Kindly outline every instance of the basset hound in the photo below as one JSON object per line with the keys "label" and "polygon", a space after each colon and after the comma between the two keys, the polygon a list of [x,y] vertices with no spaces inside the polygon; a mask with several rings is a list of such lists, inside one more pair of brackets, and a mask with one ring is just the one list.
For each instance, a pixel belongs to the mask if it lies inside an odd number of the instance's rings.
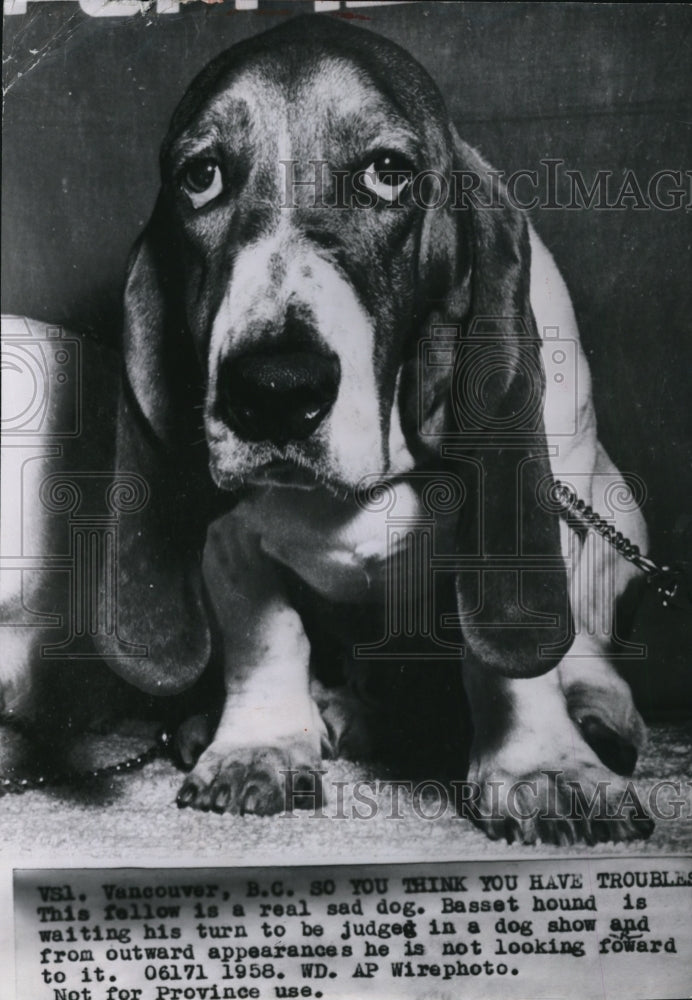
{"label": "basset hound", "polygon": [[[550,254],[524,215],[514,207],[482,158],[459,138],[432,78],[406,51],[370,31],[317,16],[294,19],[226,50],[198,74],[174,113],[161,153],[161,190],[150,220],[131,255],[124,300],[123,376],[111,419],[85,420],[80,438],[63,448],[61,468],[82,468],[90,437],[102,463],[112,429],[114,474],[143,495],[118,514],[110,625],[91,629],[96,652],[118,674],[146,693],[172,695],[193,685],[214,657],[222,663],[225,693],[212,727],[197,715],[181,725],[177,747],[188,769],[177,802],[197,809],[268,814],[283,809],[286,773],[314,784],[325,752],[361,751],[357,735],[369,682],[386,698],[416,659],[430,678],[441,666],[463,676],[473,731],[467,777],[479,789],[477,822],[493,837],[561,843],[642,837],[652,829],[648,818],[609,812],[635,762],[645,731],[627,686],[608,660],[614,602],[635,572],[600,540],[572,530],[550,498],[554,478],[574,484],[584,501],[602,512],[625,483],[598,440],[587,365],[566,286]],[[32,572],[7,572],[13,629],[1,673],[7,708],[31,703],[32,665],[56,622],[23,627],[17,609],[46,607],[46,596],[70,579],[39,560]],[[57,473],[49,428],[62,418],[48,412],[23,499],[22,519],[32,553],[54,552],[56,505],[46,507],[47,481]],[[343,686],[310,685],[318,649],[310,622],[333,630]],[[618,513],[618,528],[643,547],[647,532],[636,503]],[[592,814],[570,815],[570,781],[590,800],[607,790]]]}

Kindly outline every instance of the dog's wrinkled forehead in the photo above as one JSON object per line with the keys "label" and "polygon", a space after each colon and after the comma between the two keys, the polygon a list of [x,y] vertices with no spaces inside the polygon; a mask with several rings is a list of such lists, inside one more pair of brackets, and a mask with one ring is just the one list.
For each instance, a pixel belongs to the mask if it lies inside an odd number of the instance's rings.
{"label": "dog's wrinkled forehead", "polygon": [[[414,161],[440,161],[449,145],[444,105],[434,82],[411,56],[394,44],[360,28],[334,23],[321,16],[297,19],[238,45],[221,54],[194,80],[175,112],[162,151],[163,172],[171,172],[179,158],[194,154],[212,140],[231,148],[240,160],[258,150],[295,160],[336,159],[341,163],[360,154],[364,146],[395,146],[409,153]],[[272,140],[278,149],[263,149]]]}

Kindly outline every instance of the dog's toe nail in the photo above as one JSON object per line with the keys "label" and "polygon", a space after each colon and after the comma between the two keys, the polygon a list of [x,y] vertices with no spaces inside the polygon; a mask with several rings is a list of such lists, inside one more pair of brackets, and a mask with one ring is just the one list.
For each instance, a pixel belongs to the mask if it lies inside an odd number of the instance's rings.
{"label": "dog's toe nail", "polygon": [[506,819],[504,823],[504,829],[503,831],[504,837],[508,844],[512,844],[517,839],[518,833],[514,820]]}
{"label": "dog's toe nail", "polygon": [[321,752],[323,756],[328,759],[335,759],[337,755],[338,745],[338,741],[333,727],[328,720],[324,719],[326,731],[321,734]]}
{"label": "dog's toe nail", "polygon": [[207,812],[212,808],[212,799],[210,790],[208,788],[204,788],[198,796],[195,803],[196,807],[201,810]]}
{"label": "dog's toe nail", "polygon": [[249,785],[243,798],[241,808],[241,813],[253,813],[257,811],[260,800],[260,789],[255,785]]}
{"label": "dog's toe nail", "polygon": [[571,846],[578,840],[573,824],[568,820],[564,820],[558,824],[556,832],[556,841],[559,846]]}
{"label": "dog's toe nail", "polygon": [[308,769],[301,769],[295,777],[292,791],[294,805],[298,808],[319,808],[323,803],[323,788],[320,774]]}
{"label": "dog's toe nail", "polygon": [[177,804],[179,808],[185,808],[193,803],[197,796],[198,789],[194,784],[190,783],[183,786],[177,797]]}
{"label": "dog's toe nail", "polygon": [[314,783],[306,772],[300,772],[296,777],[294,785],[295,791],[301,793],[312,791]]}
{"label": "dog's toe nail", "polygon": [[217,789],[213,797],[212,806],[213,810],[220,813],[225,811],[229,802],[231,793],[231,789],[228,784],[224,784]]}
{"label": "dog's toe nail", "polygon": [[593,846],[598,841],[593,826],[593,821],[585,818],[578,826],[575,835],[575,841],[579,841],[580,839],[589,846]]}

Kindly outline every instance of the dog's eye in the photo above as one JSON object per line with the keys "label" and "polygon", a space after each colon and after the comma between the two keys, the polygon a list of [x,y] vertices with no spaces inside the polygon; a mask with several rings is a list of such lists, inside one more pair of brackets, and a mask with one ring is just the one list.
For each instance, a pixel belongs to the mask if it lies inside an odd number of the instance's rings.
{"label": "dog's eye", "polygon": [[182,172],[180,183],[182,188],[188,196],[194,208],[199,209],[217,197],[223,189],[223,182],[219,165],[214,159],[205,158],[195,160],[188,164]]}
{"label": "dog's eye", "polygon": [[364,170],[363,179],[364,186],[370,190],[383,200],[393,202],[412,181],[412,165],[406,158],[399,154],[386,152],[377,156]]}

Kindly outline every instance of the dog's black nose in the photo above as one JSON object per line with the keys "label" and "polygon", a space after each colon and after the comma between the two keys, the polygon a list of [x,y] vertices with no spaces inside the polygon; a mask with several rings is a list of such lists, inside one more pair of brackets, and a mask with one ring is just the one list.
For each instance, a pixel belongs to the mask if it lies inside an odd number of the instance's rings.
{"label": "dog's black nose", "polygon": [[269,441],[280,444],[309,437],[331,410],[338,392],[340,372],[339,359],[305,351],[291,352],[255,353],[228,360],[222,364],[219,376],[219,399],[222,419],[243,439],[251,441]]}

